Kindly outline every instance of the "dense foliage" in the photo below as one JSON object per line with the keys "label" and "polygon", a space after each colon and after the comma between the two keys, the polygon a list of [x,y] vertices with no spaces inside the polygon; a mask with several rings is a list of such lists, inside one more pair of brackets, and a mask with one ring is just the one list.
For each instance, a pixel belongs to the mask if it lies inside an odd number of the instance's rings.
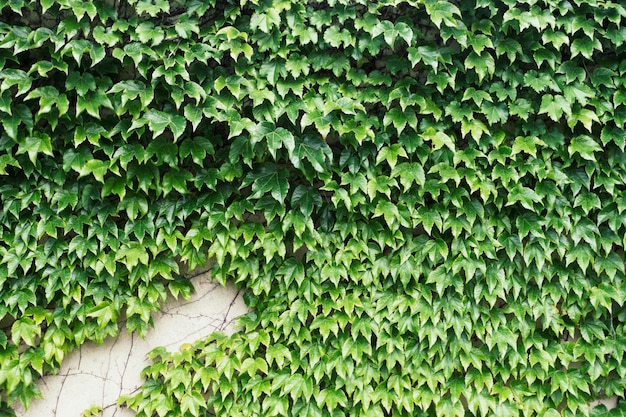
{"label": "dense foliage", "polygon": [[241,331],[233,336],[213,335],[176,353],[154,350],[142,390],[120,401],[144,416],[361,416],[468,415],[527,416],[622,415],[623,405],[612,411],[588,406],[592,400],[623,395],[626,387],[624,249],[626,242],[626,130],[626,10],[619,1],[545,0],[408,1],[174,0],[9,0],[0,5],[0,309],[0,388],[3,414],[18,400],[26,404],[38,393],[33,380],[57,370],[66,353],[85,342],[117,335],[120,319],[142,335],[149,329],[152,313],[167,296],[188,296],[193,287],[179,272],[213,261],[213,277],[245,287],[251,312],[241,320]]}

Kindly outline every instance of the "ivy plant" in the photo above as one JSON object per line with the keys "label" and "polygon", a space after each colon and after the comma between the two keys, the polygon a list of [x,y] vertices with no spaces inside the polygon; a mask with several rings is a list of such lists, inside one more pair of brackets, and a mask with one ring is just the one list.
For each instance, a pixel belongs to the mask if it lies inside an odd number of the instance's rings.
{"label": "ivy plant", "polygon": [[[153,323],[151,315],[169,297],[188,297],[194,288],[182,272],[211,263],[213,279],[242,287],[251,312],[242,317],[235,335],[213,334],[174,353],[155,349],[142,388],[118,402],[143,417],[236,416],[604,416],[624,414],[626,327],[625,287],[626,131],[626,9],[619,1],[565,0],[377,0],[99,0],[13,0],[0,4],[0,410],[7,415],[18,400],[26,406],[38,395],[36,379],[57,371],[66,354],[85,343],[117,336],[123,318],[129,331],[144,335]],[[593,405],[597,399],[618,397],[617,409]]]}

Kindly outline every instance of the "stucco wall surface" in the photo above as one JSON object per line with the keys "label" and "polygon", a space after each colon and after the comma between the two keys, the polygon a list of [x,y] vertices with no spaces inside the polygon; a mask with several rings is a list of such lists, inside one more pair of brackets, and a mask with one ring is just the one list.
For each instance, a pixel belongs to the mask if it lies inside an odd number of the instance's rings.
{"label": "stucco wall surface", "polygon": [[171,351],[178,350],[183,343],[191,343],[217,330],[227,333],[233,333],[236,318],[248,311],[240,293],[233,286],[225,287],[211,280],[207,272],[191,279],[196,289],[190,300],[171,300],[164,305],[161,311],[153,316],[155,325],[144,339],[136,335],[129,335],[125,328],[121,329],[119,336],[115,339],[111,338],[100,345],[88,343],[66,357],[59,374],[48,376],[38,382],[44,399],[34,401],[27,410],[17,409],[17,417],[80,417],[83,411],[92,406],[99,406],[103,408],[102,417],[132,417],[135,413],[116,406],[116,401],[121,395],[130,393],[141,385],[140,371],[148,365],[147,353],[157,347],[162,346]]}

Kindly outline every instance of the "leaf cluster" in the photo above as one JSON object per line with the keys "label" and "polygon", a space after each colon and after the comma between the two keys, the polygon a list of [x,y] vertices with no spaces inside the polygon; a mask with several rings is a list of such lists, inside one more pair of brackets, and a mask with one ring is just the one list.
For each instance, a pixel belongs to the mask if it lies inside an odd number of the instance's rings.
{"label": "leaf cluster", "polygon": [[220,415],[307,416],[469,415],[538,416],[619,415],[624,406],[612,411],[590,405],[593,400],[623,395],[626,387],[624,249],[626,199],[624,23],[626,8],[613,1],[311,1],[267,0],[231,1],[136,0],[91,2],[12,0],[0,8],[0,317],[6,325],[0,335],[0,389],[3,407],[38,396],[34,380],[57,370],[65,354],[86,341],[116,336],[122,319],[130,331],[146,334],[152,314],[169,295],[188,297],[193,288],[182,272],[211,263],[213,278],[244,287],[251,312],[240,320],[241,331],[231,336],[213,335],[175,353],[155,349],[140,391],[119,401],[144,417]]}

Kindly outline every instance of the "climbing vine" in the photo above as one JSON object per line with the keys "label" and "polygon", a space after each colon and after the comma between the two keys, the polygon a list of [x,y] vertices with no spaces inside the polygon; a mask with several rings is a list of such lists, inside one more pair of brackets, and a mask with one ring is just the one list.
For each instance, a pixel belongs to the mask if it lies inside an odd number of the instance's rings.
{"label": "climbing vine", "polygon": [[[130,332],[147,333],[152,314],[167,297],[188,297],[194,287],[181,273],[211,262],[213,279],[244,287],[251,312],[240,319],[240,331],[229,337],[217,333],[173,353],[155,349],[141,389],[119,401],[142,417],[219,416],[544,416],[623,415],[626,383],[624,252],[626,229],[626,130],[626,9],[619,1],[545,0],[406,1],[176,0],[11,0],[0,4],[0,397],[5,415],[18,400],[27,406],[38,394],[36,379],[57,371],[65,355],[83,343],[117,336],[122,318]],[[618,397],[617,409],[593,405],[593,401]]]}

